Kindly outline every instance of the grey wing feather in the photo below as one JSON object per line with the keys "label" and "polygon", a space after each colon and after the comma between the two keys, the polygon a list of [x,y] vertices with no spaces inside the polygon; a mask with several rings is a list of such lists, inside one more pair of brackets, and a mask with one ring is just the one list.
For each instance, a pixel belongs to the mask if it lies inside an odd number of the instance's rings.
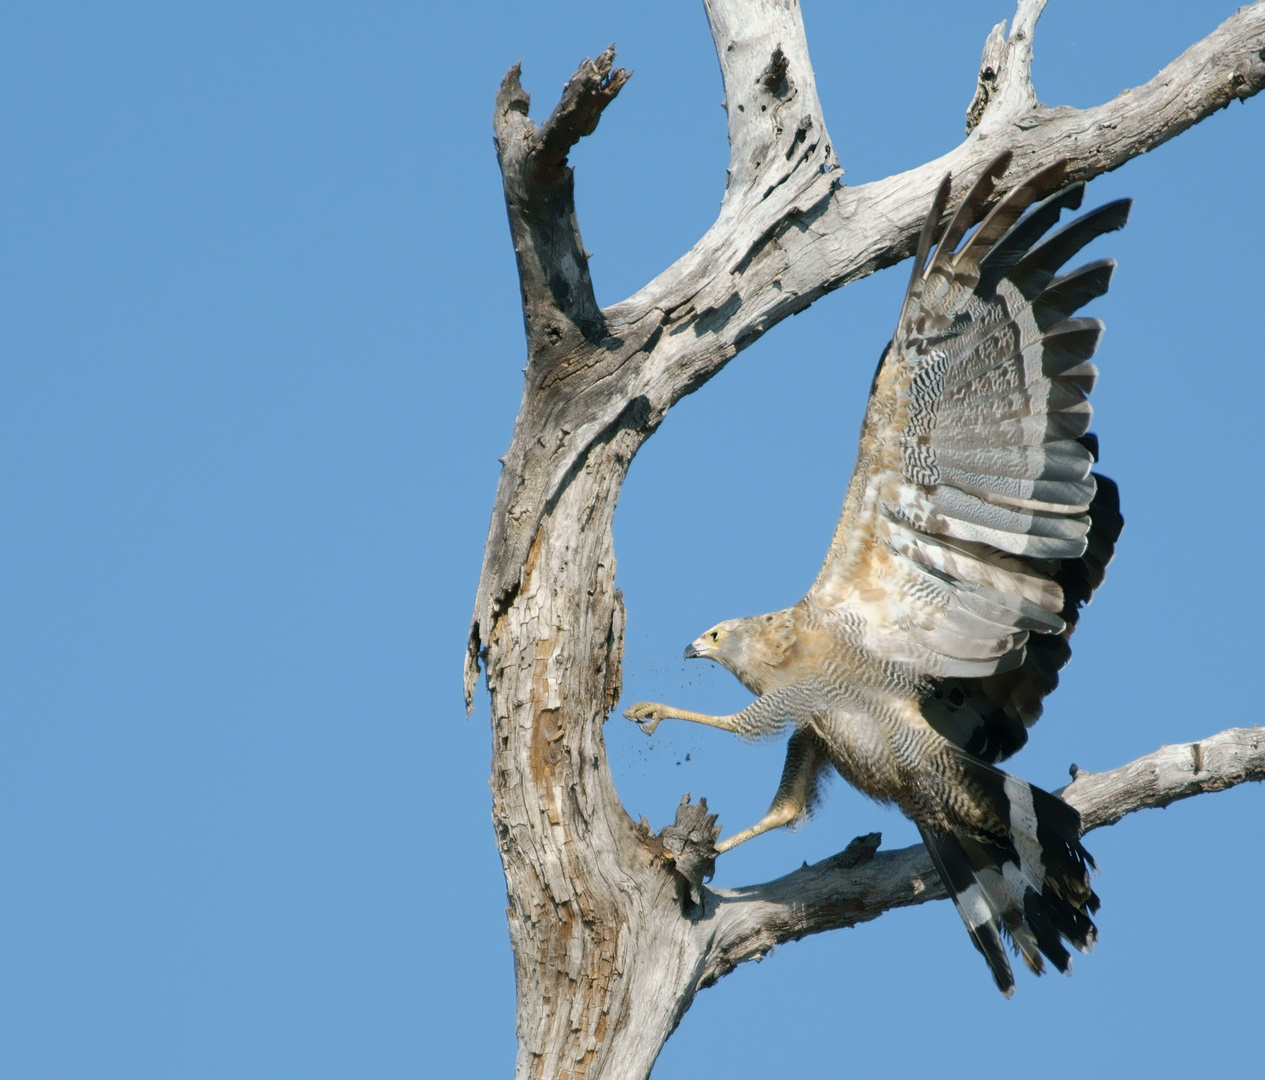
{"label": "grey wing feather", "polygon": [[932,236],[947,204],[947,185],[942,185],[923,230],[898,329],[876,377],[858,464],[830,554],[810,597],[862,626],[865,647],[880,659],[903,661],[932,677],[979,678],[1021,667],[1030,634],[1061,635],[1068,624],[1057,567],[1082,558],[1087,548],[1098,484],[1087,439],[1097,368],[1090,362],[1103,329],[1099,320],[1075,317],[1075,312],[1108,289],[1115,262],[1100,259],[1058,277],[1064,263],[1096,236],[1125,224],[1127,199],[1094,210],[1047,236],[1062,210],[1080,206],[1083,184],[1049,194],[1063,179],[1062,162],[1041,171],[1002,197],[969,237],[1009,160],[1002,154],[972,186],[932,251]]}
{"label": "grey wing feather", "polygon": [[1079,618],[1079,611],[1101,584],[1123,526],[1117,487],[1109,478],[1098,476],[1097,492],[1088,512],[1092,522],[1084,554],[1078,559],[1064,561],[1045,567],[1050,581],[1060,588],[1064,605],[1059,614],[1065,625],[1061,632],[1030,635],[1021,665],[1011,670],[976,679],[944,678],[931,681],[921,703],[922,714],[937,731],[975,756],[992,764],[1006,759],[1026,743],[1028,728],[1042,715],[1043,699],[1058,686],[1060,671],[1071,657],[1069,638]]}

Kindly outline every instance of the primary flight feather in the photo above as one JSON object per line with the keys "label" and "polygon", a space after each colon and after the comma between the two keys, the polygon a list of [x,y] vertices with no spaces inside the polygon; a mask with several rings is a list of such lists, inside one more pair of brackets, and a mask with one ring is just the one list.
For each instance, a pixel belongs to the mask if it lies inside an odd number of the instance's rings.
{"label": "primary flight feather", "polygon": [[1088,399],[1098,374],[1092,359],[1103,325],[1074,313],[1107,290],[1115,262],[1100,259],[1060,276],[1061,267],[1095,237],[1125,224],[1130,201],[1111,202],[1051,233],[1063,210],[1079,208],[1084,184],[1063,185],[1065,162],[1039,170],[984,212],[1012,155],[995,158],[963,198],[935,243],[950,196],[950,177],[941,184],[923,227],[897,329],[879,364],[863,424],[857,461],[825,563],[809,593],[789,610],[719,623],[687,647],[685,656],[716,659],[758,698],[731,716],[714,716],[643,702],[625,712],[650,732],[662,718],[682,718],[757,737],[793,726],[781,783],[766,817],[717,846],[718,852],[804,816],[813,804],[822,771],[833,765],[851,784],[880,801],[894,803],[916,823],[950,895],[1001,991],[1015,988],[1004,940],[1039,974],[1045,957],[1065,973],[1071,964],[1067,944],[1086,952],[1095,940],[1092,860],[1080,842],[1080,815],[1060,799],[995,767],[1021,747],[1070,654],[1068,642],[1081,608],[1101,582],[1123,524],[1115,483],[1090,471],[1098,456]]}

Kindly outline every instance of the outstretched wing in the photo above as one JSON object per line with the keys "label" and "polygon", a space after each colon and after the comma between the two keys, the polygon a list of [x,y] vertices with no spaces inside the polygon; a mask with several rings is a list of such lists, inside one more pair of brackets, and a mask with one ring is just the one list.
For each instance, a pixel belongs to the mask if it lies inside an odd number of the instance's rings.
{"label": "outstretched wing", "polygon": [[[1081,216],[1047,236],[1063,209],[1080,207],[1083,184],[1059,189],[1066,165],[1061,162],[1042,170],[1001,198],[970,236],[1011,156],[998,157],[968,192],[932,253],[933,238],[949,198],[949,179],[943,182],[924,226],[898,327],[877,372],[863,428],[858,461],[829,553],[808,600],[841,620],[860,648],[879,661],[899,662],[931,680],[977,679],[1009,672],[1023,694],[1055,673],[1066,659],[1033,652],[1053,672],[1020,671],[1030,633],[1065,639],[1082,596],[1069,593],[1089,548],[1091,520],[1103,502],[1091,467],[1094,457],[1088,399],[1098,372],[1090,361],[1103,328],[1099,320],[1072,317],[1086,302],[1106,292],[1115,262],[1101,259],[1058,277],[1061,267],[1094,237],[1125,224],[1130,203],[1123,199]],[[960,723],[963,744],[977,733],[970,715]]]}
{"label": "outstretched wing", "polygon": [[1066,625],[1062,633],[1029,635],[1023,662],[1016,668],[982,678],[943,677],[930,682],[921,703],[922,714],[937,731],[976,757],[993,764],[1006,759],[1026,744],[1028,728],[1041,716],[1044,698],[1058,686],[1060,671],[1071,657],[1069,638],[1079,618],[1079,611],[1102,581],[1124,523],[1120,513],[1118,489],[1112,480],[1094,473],[1098,488],[1089,509],[1090,525],[1085,553],[1078,559],[1047,564],[1046,570],[1063,591],[1064,605],[1059,613]]}

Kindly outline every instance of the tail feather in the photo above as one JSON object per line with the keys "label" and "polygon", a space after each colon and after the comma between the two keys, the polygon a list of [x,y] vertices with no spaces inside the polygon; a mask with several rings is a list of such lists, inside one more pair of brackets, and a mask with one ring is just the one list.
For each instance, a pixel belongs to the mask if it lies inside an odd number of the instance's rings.
{"label": "tail feather", "polygon": [[1091,917],[1100,905],[1088,879],[1094,861],[1080,842],[1081,824],[1079,813],[1056,796],[964,755],[963,764],[1008,831],[1005,836],[987,836],[922,827],[923,839],[973,941],[988,963],[998,987],[1007,997],[1014,992],[1014,978],[1002,941],[1008,938],[1029,969],[1039,976],[1044,970],[1043,955],[1062,973],[1070,974],[1071,958],[1067,944],[1084,953],[1093,947],[1097,932]]}
{"label": "tail feather", "polygon": [[934,863],[975,945],[989,965],[998,988],[1007,997],[1013,995],[1015,986],[1013,975],[1001,937],[1001,914],[994,900],[978,879],[963,847],[949,834],[921,827],[922,836]]}

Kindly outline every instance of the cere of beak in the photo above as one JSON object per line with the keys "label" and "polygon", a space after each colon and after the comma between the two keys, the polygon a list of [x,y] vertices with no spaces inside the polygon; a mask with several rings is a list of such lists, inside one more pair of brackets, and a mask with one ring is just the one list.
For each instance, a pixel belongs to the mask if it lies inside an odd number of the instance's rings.
{"label": "cere of beak", "polygon": [[702,655],[696,648],[693,642],[684,649],[683,657],[686,659],[700,658]]}

